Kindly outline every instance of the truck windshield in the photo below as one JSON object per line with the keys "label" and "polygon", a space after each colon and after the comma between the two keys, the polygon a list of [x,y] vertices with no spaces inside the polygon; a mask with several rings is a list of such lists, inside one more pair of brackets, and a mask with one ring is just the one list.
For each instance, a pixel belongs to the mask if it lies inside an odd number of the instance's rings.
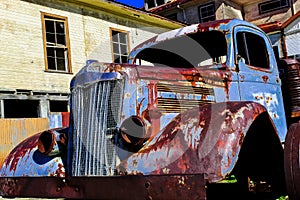
{"label": "truck windshield", "polygon": [[218,31],[208,31],[206,32],[199,32],[170,39],[166,40],[154,45],[144,49],[136,56],[135,63],[141,65],[150,65],[152,66],[163,65],[171,67],[184,68],[198,67],[210,65],[221,64],[226,62],[227,48],[227,44],[225,36],[222,32]]}

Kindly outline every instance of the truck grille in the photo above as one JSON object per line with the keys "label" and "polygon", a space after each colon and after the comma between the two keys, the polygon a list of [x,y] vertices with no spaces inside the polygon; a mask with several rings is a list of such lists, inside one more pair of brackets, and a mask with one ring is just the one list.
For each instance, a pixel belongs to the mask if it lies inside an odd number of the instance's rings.
{"label": "truck grille", "polygon": [[161,83],[157,83],[158,99],[158,108],[166,113],[179,113],[186,110],[190,109],[196,106],[202,106],[200,105],[210,104],[215,102],[214,92],[213,88],[205,85],[198,86],[169,84]]}
{"label": "truck grille", "polygon": [[288,84],[289,103],[289,108],[292,114],[291,116],[294,117],[299,117],[300,113],[300,86],[299,81],[300,83],[299,65],[296,61],[289,63],[289,64],[287,72],[286,77]]}
{"label": "truck grille", "polygon": [[116,162],[116,148],[112,141],[113,132],[120,119],[121,102],[123,90],[122,80],[112,80],[110,81],[101,81],[93,84],[76,87],[72,92],[72,101],[74,128],[73,136],[72,175],[75,176],[98,176],[113,175],[115,170]]}

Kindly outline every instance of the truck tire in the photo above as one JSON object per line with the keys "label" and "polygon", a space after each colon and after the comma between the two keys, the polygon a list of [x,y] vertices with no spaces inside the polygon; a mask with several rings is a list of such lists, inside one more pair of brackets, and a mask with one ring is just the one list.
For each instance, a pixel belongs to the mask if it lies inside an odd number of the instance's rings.
{"label": "truck tire", "polygon": [[300,198],[300,162],[299,157],[300,151],[299,147],[300,143],[300,123],[296,123],[291,125],[286,136],[286,138],[284,148],[284,160],[285,176],[287,189],[289,197],[290,200],[299,200]]}

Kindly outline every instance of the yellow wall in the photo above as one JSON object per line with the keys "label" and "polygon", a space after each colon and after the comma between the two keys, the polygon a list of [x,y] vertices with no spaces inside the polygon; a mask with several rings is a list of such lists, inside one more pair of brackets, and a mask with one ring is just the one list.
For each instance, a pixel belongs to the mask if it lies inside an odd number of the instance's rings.
{"label": "yellow wall", "polygon": [[18,144],[26,138],[39,132],[49,129],[49,123],[47,118],[29,118],[23,119],[25,118],[21,119],[0,119],[0,152],[0,166],[2,166],[3,162],[11,150]]}

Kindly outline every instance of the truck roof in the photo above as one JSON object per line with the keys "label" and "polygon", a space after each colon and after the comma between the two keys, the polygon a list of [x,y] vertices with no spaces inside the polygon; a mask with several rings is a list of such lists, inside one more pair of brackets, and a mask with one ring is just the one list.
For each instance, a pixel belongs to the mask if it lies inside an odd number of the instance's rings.
{"label": "truck roof", "polygon": [[222,19],[224,20],[219,20],[202,23],[190,25],[185,27],[169,31],[164,33],[158,34],[158,35],[151,38],[135,47],[131,52],[128,59],[130,64],[139,52],[146,48],[149,48],[157,44],[170,39],[199,32],[203,32],[210,31],[214,30],[225,31],[231,30],[234,26],[238,25],[242,25],[249,26],[256,29],[260,30],[261,29],[252,24],[243,20],[237,19]]}

